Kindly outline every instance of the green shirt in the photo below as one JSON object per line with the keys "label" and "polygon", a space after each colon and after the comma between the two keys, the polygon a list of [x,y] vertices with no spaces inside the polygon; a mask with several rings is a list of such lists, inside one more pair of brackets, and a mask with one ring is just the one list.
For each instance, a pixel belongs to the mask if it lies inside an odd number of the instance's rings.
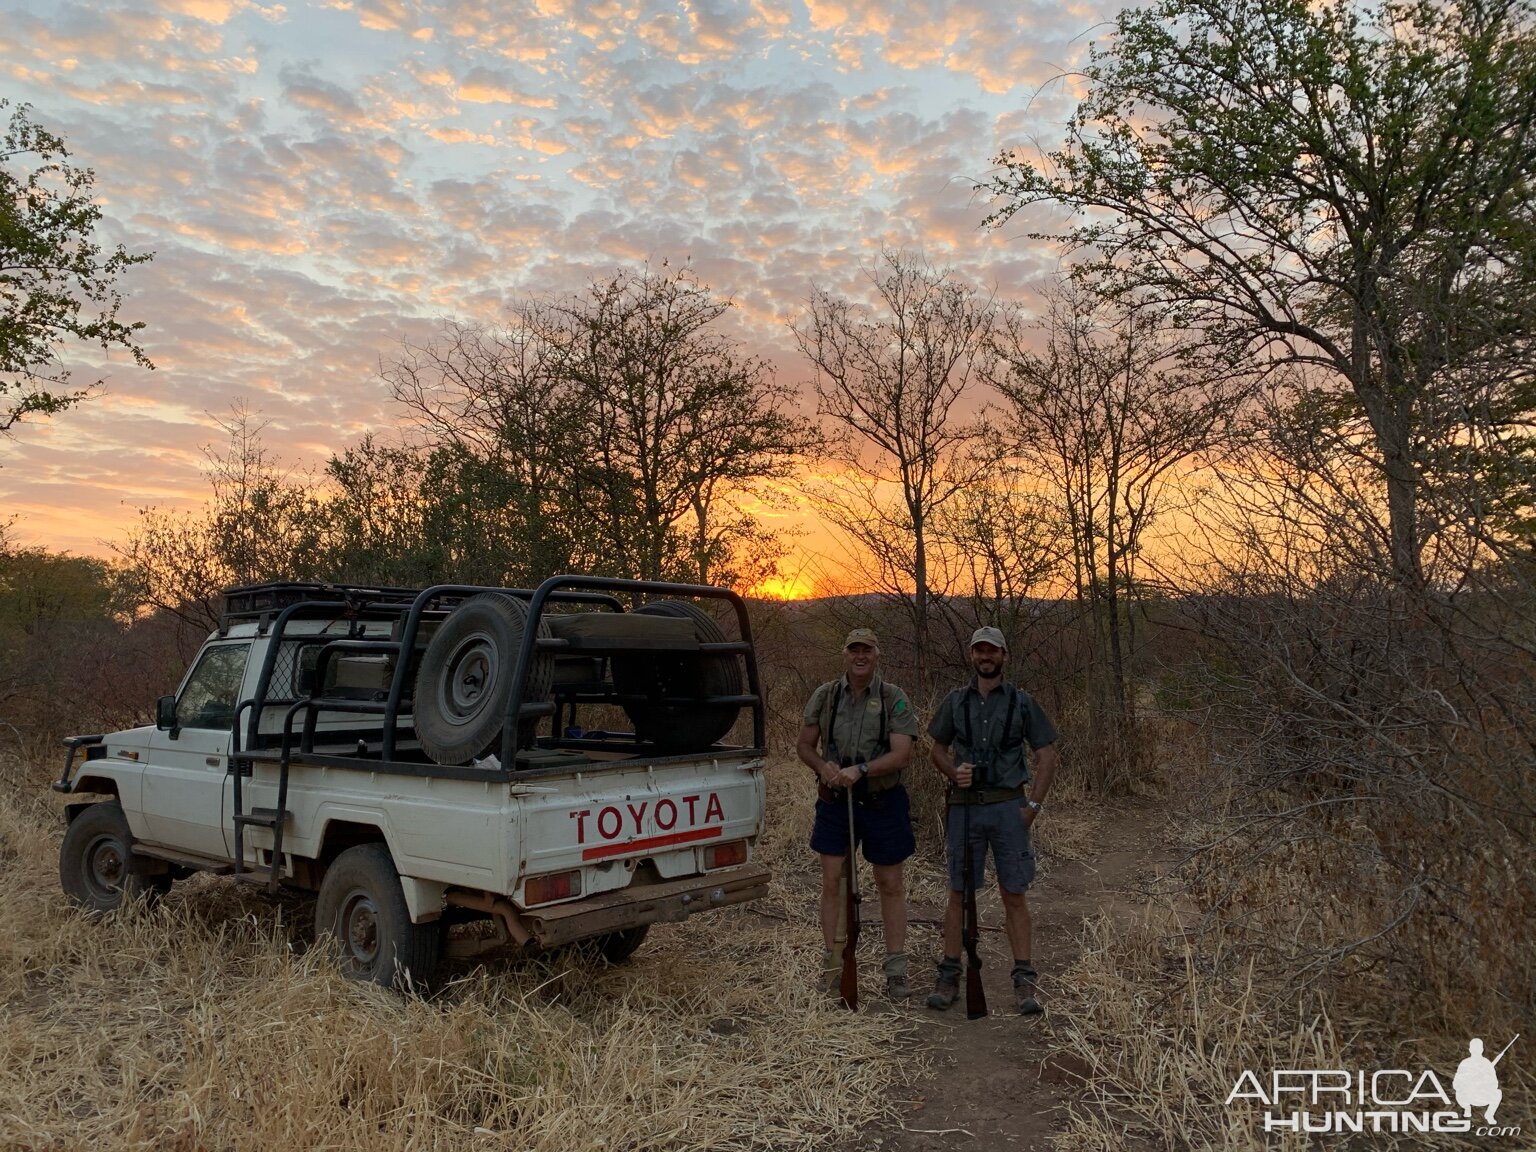
{"label": "green shirt", "polygon": [[[835,759],[843,766],[871,761],[889,750],[889,736],[893,734],[918,735],[917,718],[904,692],[897,686],[884,682],[877,672],[866,690],[857,692],[851,688],[846,677],[820,685],[812,694],[804,709],[804,724],[819,727],[822,755],[828,759]],[[837,706],[835,715],[830,715],[834,699]],[[881,738],[883,711],[885,738]],[[899,777],[897,773],[888,778],[893,782]]]}
{"label": "green shirt", "polygon": [[941,704],[928,730],[934,741],[951,747],[956,764],[969,762],[978,766],[974,787],[994,789],[1022,788],[1029,780],[1026,746],[1036,750],[1056,741],[1057,733],[1051,720],[1031,695],[1005,682],[982,698],[974,676],[969,684],[950,693]]}

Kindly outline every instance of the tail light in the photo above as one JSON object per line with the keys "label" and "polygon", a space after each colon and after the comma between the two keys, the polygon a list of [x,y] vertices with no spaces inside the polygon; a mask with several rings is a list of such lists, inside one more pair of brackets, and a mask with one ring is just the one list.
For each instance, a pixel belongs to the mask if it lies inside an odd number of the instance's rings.
{"label": "tail light", "polygon": [[743,864],[747,861],[747,841],[737,841],[705,848],[703,855],[703,866],[706,871]]}
{"label": "tail light", "polygon": [[524,903],[530,906],[548,903],[556,900],[567,899],[581,894],[581,874],[579,870],[536,877],[527,880],[524,886]]}

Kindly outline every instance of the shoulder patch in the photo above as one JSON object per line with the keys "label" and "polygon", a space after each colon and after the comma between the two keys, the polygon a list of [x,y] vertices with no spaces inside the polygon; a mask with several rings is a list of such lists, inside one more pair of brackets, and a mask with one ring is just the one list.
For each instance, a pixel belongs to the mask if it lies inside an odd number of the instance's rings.
{"label": "shoulder patch", "polygon": [[908,702],[904,696],[898,697],[893,707],[893,712],[898,715],[904,714],[909,708]]}

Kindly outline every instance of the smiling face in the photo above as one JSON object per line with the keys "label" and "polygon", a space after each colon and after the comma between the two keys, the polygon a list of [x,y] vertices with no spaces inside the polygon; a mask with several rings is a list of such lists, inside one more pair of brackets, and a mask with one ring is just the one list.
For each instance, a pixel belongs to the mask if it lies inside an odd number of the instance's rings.
{"label": "smiling face", "polygon": [[855,643],[845,648],[844,655],[845,671],[851,679],[864,680],[872,676],[878,664],[878,650],[869,644]]}
{"label": "smiling face", "polygon": [[970,652],[972,665],[981,679],[994,679],[1000,676],[1006,657],[1006,650],[984,641],[972,645]]}

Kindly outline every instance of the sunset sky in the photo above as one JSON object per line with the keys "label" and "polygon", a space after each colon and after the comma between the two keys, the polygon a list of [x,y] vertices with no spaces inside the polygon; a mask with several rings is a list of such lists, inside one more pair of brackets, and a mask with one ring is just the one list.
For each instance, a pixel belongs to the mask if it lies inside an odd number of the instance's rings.
{"label": "sunset sky", "polygon": [[397,422],[377,369],[403,338],[422,339],[444,318],[496,323],[517,296],[573,289],[641,261],[691,262],[706,285],[737,302],[739,333],[792,384],[808,376],[786,332],[816,284],[853,295],[882,246],[908,247],[1007,297],[1027,297],[1058,255],[1009,231],[981,232],[986,206],[972,189],[1001,147],[1055,144],[1076,95],[1060,75],[1079,63],[1117,5],[925,0],[670,3],[647,0],[359,0],[261,5],[250,0],[145,0],[135,3],[0,0],[0,96],[34,105],[34,119],[65,137],[77,163],[95,168],[109,240],[156,256],[127,274],[125,319],[146,321],[141,342],[158,369],[147,373],[115,353],[102,397],[0,442],[0,517],[16,516],[19,542],[103,555],[145,505],[189,508],[203,498],[200,452],[238,397],[271,422],[267,444],[294,465],[315,465],[369,431],[388,432]]}

